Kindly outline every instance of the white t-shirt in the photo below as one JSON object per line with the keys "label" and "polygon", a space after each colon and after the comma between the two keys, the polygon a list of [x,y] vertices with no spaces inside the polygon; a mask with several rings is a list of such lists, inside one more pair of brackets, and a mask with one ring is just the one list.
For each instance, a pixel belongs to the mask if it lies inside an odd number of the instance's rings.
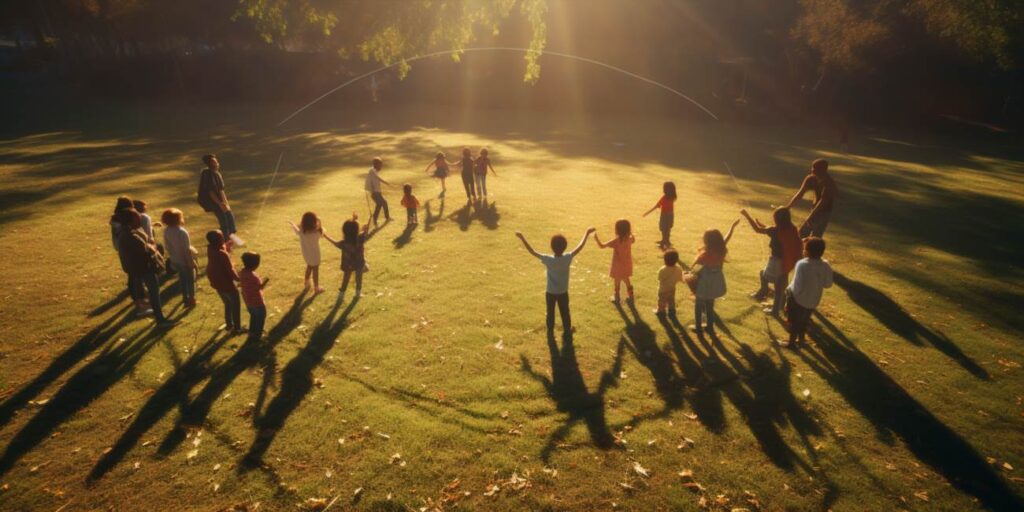
{"label": "white t-shirt", "polygon": [[560,256],[549,255],[543,254],[538,256],[540,260],[546,267],[547,286],[546,291],[550,294],[563,294],[568,292],[569,282],[569,275],[571,263],[574,256],[572,253],[565,253]]}
{"label": "white t-shirt", "polygon": [[372,167],[369,171],[365,181],[365,190],[372,193],[381,193],[381,181],[377,170]]}
{"label": "white t-shirt", "polygon": [[295,231],[299,238],[303,257],[308,266],[318,266],[321,261],[320,241],[321,235],[321,231],[304,232],[297,228]]}
{"label": "white t-shirt", "polygon": [[188,269],[193,267],[193,259],[190,247],[190,238],[187,230],[179,226],[167,226],[164,230],[164,244],[169,258],[175,267],[182,269]]}
{"label": "white t-shirt", "polygon": [[828,262],[822,259],[805,258],[796,262],[794,276],[788,288],[799,305],[808,309],[815,309],[820,302],[823,290],[832,286],[833,282],[833,272]]}

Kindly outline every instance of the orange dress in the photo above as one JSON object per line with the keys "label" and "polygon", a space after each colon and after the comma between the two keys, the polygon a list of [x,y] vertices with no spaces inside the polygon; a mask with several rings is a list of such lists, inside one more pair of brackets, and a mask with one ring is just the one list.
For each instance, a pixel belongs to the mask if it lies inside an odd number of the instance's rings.
{"label": "orange dress", "polygon": [[615,279],[626,279],[632,276],[633,268],[633,264],[631,250],[633,243],[633,238],[631,236],[626,238],[617,238],[605,245],[613,249],[613,254],[610,272],[610,276]]}

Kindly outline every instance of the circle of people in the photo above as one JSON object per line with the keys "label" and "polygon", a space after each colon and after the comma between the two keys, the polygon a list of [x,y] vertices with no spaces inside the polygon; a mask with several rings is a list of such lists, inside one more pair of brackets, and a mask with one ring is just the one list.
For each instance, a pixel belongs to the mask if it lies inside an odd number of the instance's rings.
{"label": "circle of people", "polygon": [[[800,188],[785,205],[774,208],[772,226],[764,224],[744,210],[739,211],[754,231],[769,238],[770,257],[759,274],[760,286],[750,297],[764,302],[764,313],[777,316],[784,312],[790,337],[781,345],[797,349],[803,344],[810,317],[820,302],[824,288],[832,287],[832,268],[824,258],[824,236],[837,198],[838,186],[828,171],[828,160],[816,159]],[[181,209],[169,208],[162,212],[159,223],[149,217],[146,202],[120,196],[110,221],[112,241],[127,279],[127,290],[140,316],[152,314],[159,327],[176,324],[162,313],[159,275],[177,274],[184,307],[195,308],[199,263]],[[209,153],[201,158],[206,167],[200,172],[197,201],[204,211],[215,214],[220,228],[206,233],[207,255],[206,277],[224,305],[224,328],[234,334],[247,332],[250,340],[258,340],[262,335],[267,315],[263,291],[270,279],[259,277],[260,254],[248,251],[241,255],[242,270],[236,271],[231,257],[232,249],[246,245],[238,235],[217,156]],[[715,301],[727,293],[724,272],[729,241],[741,219],[734,221],[724,236],[719,229],[706,229],[693,263],[686,270],[671,242],[676,196],[675,183],[665,181],[661,198],[642,217],[660,210],[659,227],[664,265],[658,272],[657,316],[676,317],[676,284],[685,283],[694,297],[694,323],[688,327],[699,335],[714,335]],[[548,335],[553,337],[557,307],[566,339],[574,333],[569,308],[569,277],[572,259],[579,254],[592,234],[599,247],[613,249],[610,276],[614,282],[613,304],[619,305],[624,284],[627,306],[634,308],[632,247],[635,242],[630,221],[622,218],[614,223],[615,237],[603,243],[591,226],[574,249],[569,251],[566,237],[558,233],[550,238],[550,255],[537,252],[520,232],[515,233],[529,253],[540,260],[546,269],[546,324]],[[392,185],[379,176],[385,165],[381,158],[374,158],[363,186],[375,205],[369,222],[360,226],[357,214],[343,222],[341,239],[330,238],[315,212],[305,212],[298,225],[288,222],[298,237],[305,262],[305,290],[325,291],[319,284],[320,240],[324,239],[341,251],[342,297],[354,275],[356,296],[360,296],[363,275],[368,269],[364,249],[383,210],[385,223],[392,220],[381,185]],[[444,198],[451,167],[458,165],[468,202],[487,197],[486,175],[497,175],[484,147],[475,159],[466,147],[459,162],[450,162],[439,151],[424,171],[440,181],[439,198]],[[790,209],[809,191],[814,191],[813,209],[798,229],[793,222]],[[401,205],[406,209],[408,226],[418,225],[417,211],[420,205],[409,184],[404,184]],[[250,318],[247,330],[241,324],[241,306],[244,301]],[[153,228],[163,226],[163,245],[157,243]]]}

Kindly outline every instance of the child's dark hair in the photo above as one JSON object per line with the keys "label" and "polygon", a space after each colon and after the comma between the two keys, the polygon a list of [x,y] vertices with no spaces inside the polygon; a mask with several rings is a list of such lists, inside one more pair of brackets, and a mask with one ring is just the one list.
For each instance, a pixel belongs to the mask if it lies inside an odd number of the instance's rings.
{"label": "child's dark hair", "polygon": [[719,255],[724,258],[727,253],[727,248],[721,231],[714,229],[710,229],[705,231],[703,235],[704,251],[710,253]]}
{"label": "child's dark hair", "polygon": [[129,197],[125,196],[121,196],[117,198],[114,213],[118,212],[120,210],[133,207],[132,201]]}
{"label": "child's dark hair", "polygon": [[471,149],[468,147],[464,147],[462,151],[463,158],[464,157],[470,157],[471,155]]}
{"label": "child's dark hair", "polygon": [[380,157],[377,157],[373,158],[372,163],[373,168],[378,170],[382,169],[383,165],[383,161]]}
{"label": "child's dark hair", "polygon": [[825,241],[821,238],[812,236],[804,239],[804,251],[807,257],[814,259],[820,259],[825,251],[826,245]]}
{"label": "child's dark hair", "polygon": [[670,199],[674,200],[678,198],[677,197],[676,187],[674,183],[675,182],[667,181],[663,183],[663,194]]}
{"label": "child's dark hair", "polygon": [[403,191],[404,195],[408,196],[412,194],[412,185],[407,183],[403,185]]}
{"label": "child's dark hair", "polygon": [[440,160],[445,159],[445,154],[442,152],[437,152],[435,156],[436,161],[437,160]]}
{"label": "child's dark hair", "polygon": [[202,157],[202,160],[205,165],[210,166],[213,160],[217,159],[216,155],[211,153],[212,154],[207,154]]}
{"label": "child's dark hair", "polygon": [[818,172],[828,172],[829,162],[825,159],[817,159],[812,162],[811,167],[813,171]]}
{"label": "child's dark hair", "polygon": [[255,270],[260,266],[261,257],[258,253],[252,252],[246,252],[242,254],[241,259],[244,269],[251,271]]}
{"label": "child's dark hair", "polygon": [[344,222],[342,228],[343,237],[344,241],[353,242],[358,238],[359,232],[359,224],[356,220],[350,219]]}
{"label": "child's dark hair", "polygon": [[146,213],[147,209],[147,203],[142,200],[137,199],[132,201],[132,205],[135,210],[140,213]]}
{"label": "child's dark hair", "polygon": [[665,251],[663,255],[664,262],[666,266],[675,266],[679,261],[679,255],[677,251],[673,249],[668,249],[670,250]]}
{"label": "child's dark hair", "polygon": [[304,233],[308,233],[318,231],[321,229],[320,220],[314,212],[308,211],[303,214],[300,223],[301,231]]}
{"label": "child's dark hair", "polygon": [[773,216],[774,222],[776,227],[788,227],[793,225],[789,208],[785,207],[778,207],[773,212]]}
{"label": "child's dark hair", "polygon": [[141,215],[133,208],[127,208],[118,212],[119,219],[121,223],[131,228],[139,228],[141,225]]}
{"label": "child's dark hair", "polygon": [[180,209],[174,208],[169,208],[164,211],[161,216],[161,219],[164,224],[170,226],[179,226],[184,223],[184,214]]}
{"label": "child's dark hair", "polygon": [[631,232],[631,225],[629,221],[625,219],[620,219],[616,221],[614,226],[615,232],[618,238],[623,239],[629,236]]}
{"label": "child's dark hair", "polygon": [[223,233],[219,230],[212,230],[207,232],[206,237],[207,242],[211,246],[219,246],[223,245],[225,241]]}
{"label": "child's dark hair", "polygon": [[479,154],[484,157],[488,156],[489,153],[487,148],[484,147],[479,150]]}
{"label": "child's dark hair", "polygon": [[560,256],[564,253],[566,249],[568,244],[567,240],[563,234],[557,234],[551,237],[550,246],[555,255],[556,256]]}

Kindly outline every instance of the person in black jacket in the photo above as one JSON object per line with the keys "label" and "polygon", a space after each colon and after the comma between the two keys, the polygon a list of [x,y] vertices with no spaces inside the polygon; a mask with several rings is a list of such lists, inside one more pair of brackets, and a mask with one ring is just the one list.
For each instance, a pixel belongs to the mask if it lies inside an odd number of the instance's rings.
{"label": "person in black jacket", "polygon": [[163,315],[161,307],[159,282],[157,276],[163,266],[163,260],[154,244],[150,242],[147,236],[141,229],[141,216],[135,209],[127,209],[122,211],[122,216],[127,229],[122,230],[118,244],[119,253],[121,261],[131,280],[143,284],[148,292],[150,303],[156,322],[161,325],[172,323]]}

